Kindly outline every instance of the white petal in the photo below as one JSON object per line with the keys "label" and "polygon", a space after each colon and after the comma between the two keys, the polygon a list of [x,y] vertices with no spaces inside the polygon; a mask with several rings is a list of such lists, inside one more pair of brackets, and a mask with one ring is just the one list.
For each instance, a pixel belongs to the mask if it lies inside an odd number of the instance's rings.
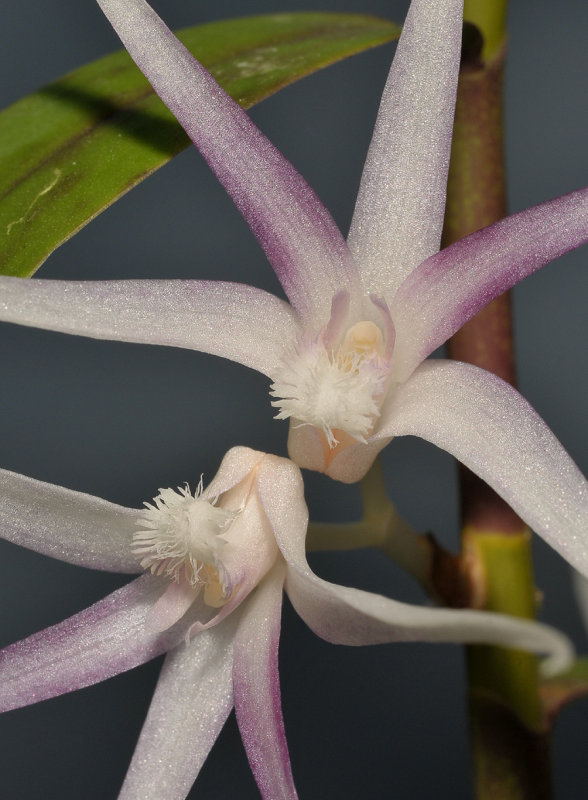
{"label": "white petal", "polygon": [[28,705],[94,684],[148,661],[174,647],[183,640],[187,629],[194,618],[203,612],[197,602],[183,621],[163,633],[154,631],[145,624],[151,608],[169,581],[144,574],[92,606],[62,622],[6,647],[0,653],[0,710],[4,711]]}
{"label": "white petal", "polygon": [[468,364],[430,359],[421,365],[406,383],[400,386],[384,412],[377,436],[416,435],[448,451],[484,480],[507,501],[523,520],[576,568],[588,575],[588,483],[552,432],[522,396],[505,382],[488,372]]}
{"label": "white petal", "polygon": [[227,718],[233,706],[232,690],[233,640],[239,616],[238,612],[213,630],[200,633],[187,645],[181,644],[166,657],[144,725],[118,800],[183,800],[187,795]]}
{"label": "white petal", "polygon": [[278,667],[278,651],[285,566],[281,559],[248,600],[236,635],[233,685],[235,708],[241,735],[252,770],[264,800],[296,800],[297,796],[293,780],[282,714]]}
{"label": "white petal", "polygon": [[168,629],[182,618],[195,602],[199,594],[198,590],[185,580],[171,581],[162,595],[154,604],[147,615],[146,624],[150,630],[162,632]]}
{"label": "white petal", "polygon": [[382,596],[332,584],[322,580],[310,572],[309,568],[302,565],[300,557],[291,560],[285,589],[295,609],[314,632],[326,640],[337,644],[354,645],[376,644],[397,641],[417,641],[496,644],[515,649],[547,654],[548,658],[541,664],[543,674],[550,675],[568,668],[573,658],[573,649],[567,637],[556,630],[545,625],[494,613],[470,610],[419,607],[398,602]]}
{"label": "white petal", "polygon": [[400,381],[405,381],[417,365],[495,298],[549,262],[586,242],[588,238],[588,187],[509,216],[454,243],[420,264],[399,289],[390,307],[398,335],[395,343],[393,375]]}
{"label": "white petal", "polygon": [[373,138],[366,162],[349,237],[349,246],[358,263],[366,291],[391,298],[402,281],[419,263],[439,249],[443,219],[462,31],[462,0],[413,0],[411,4],[384,92]]}
{"label": "white petal", "polygon": [[238,446],[230,449],[225,455],[215,476],[202,492],[202,499],[211,501],[237,486],[256,466],[264,458],[265,453],[246,447]]}
{"label": "white petal", "polygon": [[543,625],[487,612],[419,607],[397,602],[382,596],[329,583],[314,575],[307,564],[305,551],[306,521],[302,479],[294,466],[285,460],[274,458],[271,464],[269,459],[260,466],[258,483],[260,496],[281,552],[288,566],[286,590],[295,609],[315,633],[328,641],[349,645],[375,644],[396,641],[464,642],[498,644],[550,655],[542,667],[546,674],[567,668],[574,653],[567,638],[555,630]]}
{"label": "white petal", "polygon": [[341,233],[317,196],[300,175],[171,32],[144,0],[97,0],[140,69],[189,135],[234,201],[268,257],[291,302],[300,314],[310,321],[327,315],[333,294],[343,286],[352,287],[357,281],[357,271]]}
{"label": "white petal", "polygon": [[136,573],[141,572],[138,559],[131,551],[132,535],[137,529],[141,511],[120,506],[92,496],[43,482],[4,470],[0,470],[0,536],[9,541],[63,561],[92,568],[119,572]]}
{"label": "white petal", "polygon": [[262,507],[272,529],[279,548],[283,552],[281,543],[284,536],[296,542],[298,547],[304,552],[304,544],[308,522],[308,511],[304,497],[304,485],[299,468],[290,460],[268,454],[259,467],[257,475],[257,491]]}
{"label": "white petal", "polygon": [[181,347],[218,355],[245,365],[272,377],[280,363],[286,346],[295,340],[299,329],[294,313],[287,303],[264,291],[240,284],[224,282],[180,280],[144,280],[81,282],[69,281],[29,280],[0,276],[0,320],[13,323],[95,338]]}

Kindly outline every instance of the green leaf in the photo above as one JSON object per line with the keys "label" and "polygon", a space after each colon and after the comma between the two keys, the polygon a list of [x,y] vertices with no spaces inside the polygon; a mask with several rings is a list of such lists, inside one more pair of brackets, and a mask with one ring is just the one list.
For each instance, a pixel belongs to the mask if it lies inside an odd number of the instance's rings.
{"label": "green leaf", "polygon": [[[101,211],[189,144],[186,135],[125,52],[117,52],[83,67],[0,112],[0,273],[25,277],[31,275],[53,251]],[[250,106],[296,80],[345,57],[397,38],[401,28],[388,21],[365,15],[302,13],[261,16],[217,22],[183,30],[177,35],[243,107]]]}

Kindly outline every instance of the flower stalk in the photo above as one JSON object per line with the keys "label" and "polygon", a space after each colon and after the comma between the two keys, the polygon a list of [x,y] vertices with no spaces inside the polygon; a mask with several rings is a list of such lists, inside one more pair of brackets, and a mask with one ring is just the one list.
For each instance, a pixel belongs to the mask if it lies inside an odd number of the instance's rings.
{"label": "flower stalk", "polygon": [[[503,79],[506,37],[506,1],[465,0],[464,44],[459,80],[443,241],[445,246],[507,215],[503,150]],[[528,654],[491,647],[470,646],[467,653],[471,730],[477,800],[515,800],[552,797],[549,736],[540,700],[537,658]],[[474,584],[473,603],[478,607],[528,618],[535,617],[536,601],[529,530],[515,513],[492,489],[465,468],[461,468],[462,552]],[[516,384],[510,296],[505,292],[470,321],[448,343],[450,357],[490,370],[511,384]]]}
{"label": "flower stalk", "polygon": [[363,507],[363,517],[359,521],[347,523],[329,523],[313,522],[309,523],[306,545],[308,551],[349,550],[372,547],[380,550],[417,580],[431,596],[435,595],[433,566],[439,547],[430,536],[417,533],[400,515],[389,499],[386,490],[380,461],[377,457],[372,466],[360,483],[361,496]]}

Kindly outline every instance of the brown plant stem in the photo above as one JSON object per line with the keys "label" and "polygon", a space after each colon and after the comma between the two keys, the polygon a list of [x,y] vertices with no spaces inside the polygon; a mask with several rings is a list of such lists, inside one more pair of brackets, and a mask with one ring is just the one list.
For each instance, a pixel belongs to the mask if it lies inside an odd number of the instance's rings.
{"label": "brown plant stem", "polygon": [[[482,64],[475,53],[467,54],[460,73],[443,240],[443,247],[506,216],[506,201],[503,153],[502,87],[503,83],[504,49],[501,49],[491,62]],[[451,358],[471,363],[493,372],[511,384],[516,385],[510,294],[503,293],[467,323],[449,340],[448,349]],[[482,529],[518,533],[524,526],[512,509],[476,476],[463,468],[460,478],[462,482],[462,512],[464,523]]]}
{"label": "brown plant stem", "polygon": [[[537,658],[529,654],[495,647],[472,646],[467,648],[470,717],[476,792],[478,800],[549,800],[552,796],[549,735],[540,700]],[[504,56],[504,42],[488,57],[479,29],[467,23],[464,28],[464,50],[459,82],[444,234],[444,246],[506,216],[502,129],[502,95]],[[529,530],[507,504],[477,477],[462,467],[460,471],[462,524],[462,557],[469,568],[474,588],[474,607],[530,618],[536,612]],[[501,295],[461,329],[449,342],[449,356],[492,371],[513,385],[516,381],[509,294]],[[489,5],[472,1],[471,6]]]}

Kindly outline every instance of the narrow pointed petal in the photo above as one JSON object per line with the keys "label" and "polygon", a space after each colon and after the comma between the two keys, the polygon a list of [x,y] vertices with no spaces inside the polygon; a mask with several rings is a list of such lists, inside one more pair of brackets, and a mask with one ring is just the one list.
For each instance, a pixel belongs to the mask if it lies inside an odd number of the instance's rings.
{"label": "narrow pointed petal", "polygon": [[261,793],[263,800],[294,800],[298,797],[293,780],[282,714],[278,667],[278,650],[285,565],[281,561],[269,574],[249,599],[236,635],[233,687],[237,720],[251,768]]}
{"label": "narrow pointed petal", "polygon": [[4,470],[0,470],[0,536],[11,542],[63,561],[82,566],[117,572],[136,573],[141,572],[138,559],[131,551],[132,534],[137,530],[140,511],[123,507],[89,495],[50,484]]}
{"label": "narrow pointed petal", "polygon": [[166,657],[147,716],[118,800],[184,800],[219,734],[233,706],[232,690],[233,640],[239,616],[238,611],[214,630],[200,633],[186,646],[182,643]]}
{"label": "narrow pointed petal", "polygon": [[569,667],[573,658],[573,648],[567,637],[549,626],[494,613],[470,610],[421,607],[398,602],[382,596],[347,587],[331,584],[317,577],[306,567],[295,565],[293,559],[289,559],[289,570],[285,589],[295,609],[313,631],[322,638],[335,644],[356,645],[376,644],[397,641],[413,641],[493,644],[548,655],[541,666],[544,676],[554,674]]}
{"label": "narrow pointed petal", "polygon": [[530,527],[581,572],[588,575],[588,483],[557,439],[540,417],[517,391],[493,374],[468,364],[430,359],[419,367],[407,382],[399,387],[382,417],[377,436],[416,435],[449,452],[484,480],[503,497]]}
{"label": "narrow pointed petal", "polygon": [[144,280],[87,282],[35,280],[7,277],[0,277],[0,320],[35,327],[95,338],[181,347],[221,356],[257,370],[271,377],[279,364],[286,346],[297,337],[298,326],[294,313],[287,303],[262,290],[235,283],[182,280]]}
{"label": "narrow pointed petal", "polygon": [[365,290],[391,299],[404,278],[421,262],[439,249],[442,228],[461,43],[462,21],[462,0],[412,0],[382,99],[374,133],[364,169],[348,242],[359,267]]}
{"label": "narrow pointed petal", "polygon": [[588,242],[588,187],[512,215],[457,242],[428,259],[411,274],[399,289],[391,305],[391,311],[398,334],[394,355],[396,361],[395,376],[404,381],[417,365],[492,300],[552,260]]}
{"label": "narrow pointed petal", "polygon": [[306,521],[302,478],[292,463],[275,457],[272,463],[268,460],[261,464],[258,480],[258,491],[281,552],[287,564],[286,590],[295,609],[315,633],[330,642],[349,645],[376,644],[395,641],[466,642],[497,644],[549,655],[543,665],[544,673],[553,673],[567,667],[574,655],[568,639],[557,631],[546,626],[502,615],[475,611],[432,608],[413,606],[352,588],[337,586],[319,578],[309,569],[305,551]]}
{"label": "narrow pointed petal", "polygon": [[187,618],[163,633],[154,631],[145,624],[150,609],[168,584],[168,580],[146,575],[133,581],[87,609],[60,623],[9,646],[0,652],[0,712],[28,705],[99,682],[145,662],[174,647],[183,640],[187,627],[192,622],[191,611]]}
{"label": "narrow pointed petal", "polygon": [[291,302],[302,317],[312,320],[316,315],[327,318],[332,295],[338,290],[355,282],[355,268],[344,240],[328,212],[306,182],[252,122],[238,104],[234,102],[176,38],[148,4],[141,0],[97,0],[131,55],[157,92],[187,132],[233,200],[266,253]]}

